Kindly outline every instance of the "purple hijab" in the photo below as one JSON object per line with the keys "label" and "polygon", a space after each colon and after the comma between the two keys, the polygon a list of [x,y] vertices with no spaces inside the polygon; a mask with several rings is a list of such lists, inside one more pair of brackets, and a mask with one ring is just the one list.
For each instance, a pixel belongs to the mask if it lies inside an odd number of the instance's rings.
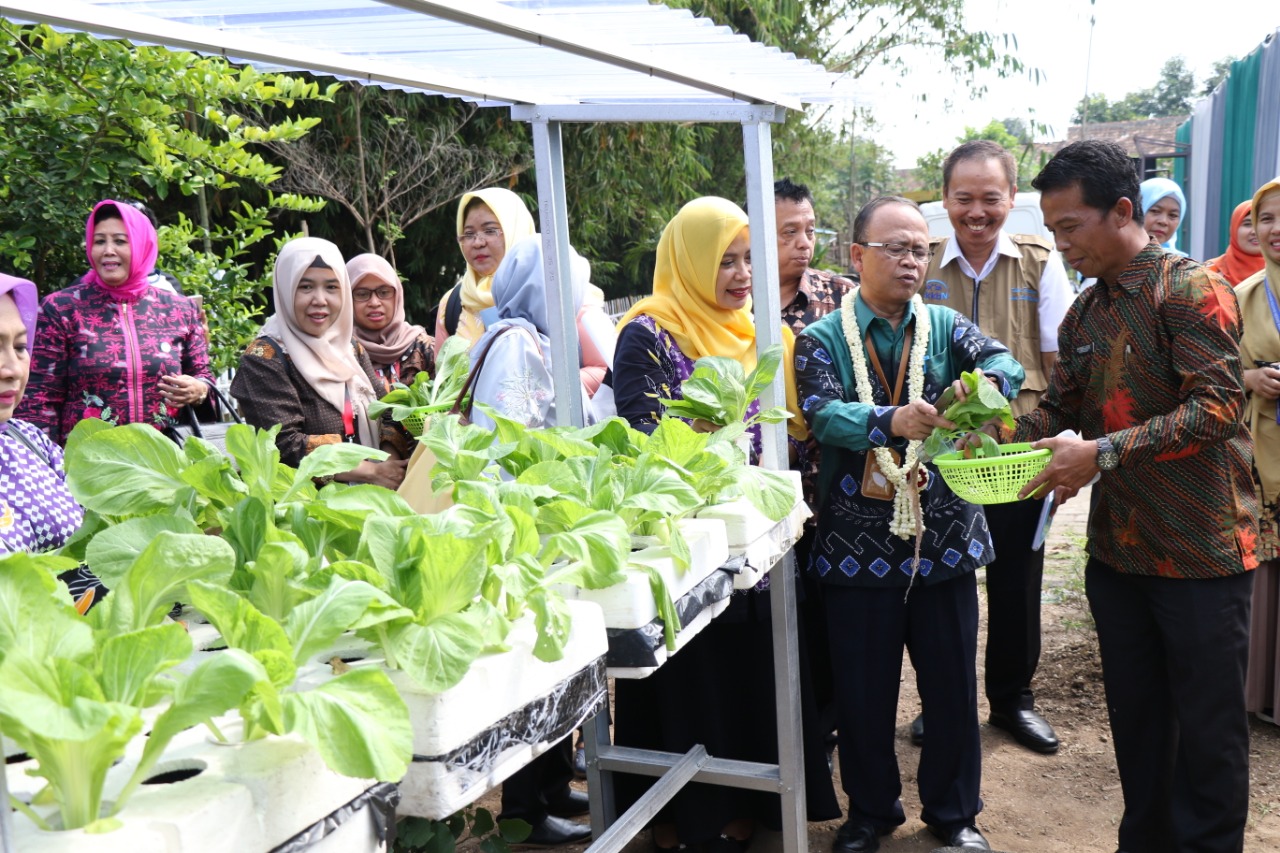
{"label": "purple hijab", "polygon": [[28,280],[0,273],[0,297],[6,294],[12,295],[27,333],[27,345],[29,350],[34,347],[38,305],[37,289],[34,283]]}
{"label": "purple hijab", "polygon": [[[84,282],[98,285],[117,301],[135,302],[147,290],[149,275],[154,268],[158,254],[158,239],[156,231],[147,216],[129,204],[108,199],[99,202],[93,209],[86,223],[86,253],[90,263],[90,270],[83,278]],[[129,241],[131,258],[129,276],[124,285],[110,286],[101,280],[93,269],[92,251],[96,214],[105,206],[113,206],[122,222]]]}

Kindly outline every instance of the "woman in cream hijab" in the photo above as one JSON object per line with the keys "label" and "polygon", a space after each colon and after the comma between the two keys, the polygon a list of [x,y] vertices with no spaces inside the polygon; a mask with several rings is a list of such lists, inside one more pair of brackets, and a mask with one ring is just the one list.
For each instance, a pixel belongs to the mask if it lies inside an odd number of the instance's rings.
{"label": "woman in cream hijab", "polygon": [[[492,187],[464,194],[459,201],[456,225],[460,250],[466,262],[466,270],[457,285],[445,294],[439,305],[435,330],[436,352],[440,351],[446,339],[454,334],[460,334],[472,342],[479,338],[488,323],[497,318],[490,315],[487,321],[482,313],[493,314],[492,278],[508,248],[536,231],[533,219],[521,198],[509,190]],[[452,323],[449,308],[451,300],[460,305],[457,320]]]}
{"label": "woman in cream hijab", "polygon": [[1280,425],[1276,424],[1280,410],[1280,360],[1280,177],[1259,188],[1252,201],[1252,219],[1265,265],[1263,269],[1235,287],[1244,327],[1240,348],[1245,384],[1249,397],[1245,413],[1255,444],[1254,470],[1260,497],[1260,538],[1257,551],[1261,563],[1255,573],[1248,668],[1246,683],[1246,707],[1273,723],[1280,700]]}
{"label": "woman in cream hijab", "polygon": [[[714,355],[736,359],[749,371],[756,363],[756,335],[751,306],[751,273],[747,216],[734,202],[707,196],[687,203],[667,225],[658,244],[652,296],[638,302],[621,320],[612,378],[618,413],[639,431],[653,432],[662,414],[658,398],[677,399],[698,358]],[[705,627],[697,639],[644,680],[618,680],[615,686],[615,732],[618,745],[685,753],[696,742],[718,757],[773,763],[777,762],[768,595],[764,588],[733,596],[728,612]],[[692,786],[680,792],[654,819],[651,838],[657,850],[688,848],[731,853],[745,849],[758,822],[779,828],[778,798],[739,790]],[[817,821],[840,816],[817,724],[805,658],[800,661],[804,715],[803,737],[809,817]],[[616,780],[619,812],[630,806],[651,783],[626,775]],[[783,363],[789,369],[792,361],[789,352]],[[758,430],[752,439],[758,454]]]}
{"label": "woman in cream hijab", "polygon": [[[264,429],[280,424],[276,441],[283,463],[296,467],[307,453],[324,444],[351,442],[378,449],[383,444],[380,424],[367,416],[367,408],[386,388],[362,346],[353,339],[353,301],[343,258],[334,243],[319,238],[300,238],[287,243],[280,251],[274,270],[274,298],[276,310],[242,356],[231,390],[247,422]],[[396,489],[403,477],[406,463],[398,458],[379,462],[368,460],[333,479],[351,483],[373,483]]]}

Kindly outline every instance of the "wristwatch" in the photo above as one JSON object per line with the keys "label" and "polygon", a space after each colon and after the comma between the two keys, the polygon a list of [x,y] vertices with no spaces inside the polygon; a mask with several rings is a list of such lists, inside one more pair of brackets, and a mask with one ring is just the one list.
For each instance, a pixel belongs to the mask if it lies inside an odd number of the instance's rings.
{"label": "wristwatch", "polygon": [[1098,468],[1102,471],[1110,471],[1115,469],[1119,464],[1119,455],[1112,442],[1108,436],[1105,435],[1096,440],[1098,447],[1096,462]]}

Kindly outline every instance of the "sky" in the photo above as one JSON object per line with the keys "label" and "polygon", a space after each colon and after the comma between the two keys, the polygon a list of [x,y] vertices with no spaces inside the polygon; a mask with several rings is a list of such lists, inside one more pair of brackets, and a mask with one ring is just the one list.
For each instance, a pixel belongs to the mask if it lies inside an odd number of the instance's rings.
{"label": "sky", "polygon": [[[1086,90],[1116,100],[1131,91],[1153,87],[1167,58],[1182,55],[1196,76],[1197,92],[1216,61],[1228,55],[1243,57],[1258,47],[1265,36],[1280,27],[1280,4],[1263,0],[1218,0],[1211,4],[1172,0],[1157,4],[1123,0],[989,0],[965,0],[968,29],[1015,34],[1018,45],[1017,54],[1027,66],[1040,69],[1042,78],[1038,86],[1026,76],[1001,80],[994,73],[979,78],[988,88],[986,94],[974,100],[971,88],[949,74],[940,78],[941,60],[935,55],[914,56],[907,76],[885,69],[871,69],[855,85],[859,101],[872,112],[879,127],[875,137],[892,151],[896,167],[914,167],[918,156],[940,147],[951,148],[966,126],[984,126],[992,119],[1033,117],[1051,127],[1050,139],[1064,139],[1072,112]],[[1090,16],[1095,19],[1090,50]]]}

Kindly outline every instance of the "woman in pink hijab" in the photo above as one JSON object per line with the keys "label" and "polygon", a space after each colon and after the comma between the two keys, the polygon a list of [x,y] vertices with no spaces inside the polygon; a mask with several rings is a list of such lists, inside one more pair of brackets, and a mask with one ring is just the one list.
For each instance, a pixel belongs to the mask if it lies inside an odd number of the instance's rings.
{"label": "woman in pink hijab", "polygon": [[367,253],[356,256],[347,262],[347,271],[351,286],[354,305],[355,334],[368,354],[375,369],[389,384],[411,384],[418,373],[424,371],[434,376],[434,339],[423,327],[407,323],[404,304],[404,290],[398,274],[388,261],[376,254]]}
{"label": "woman in pink hijab", "polygon": [[94,416],[115,424],[148,423],[163,429],[184,405],[204,402],[213,379],[209,366],[204,319],[198,307],[184,296],[154,286],[147,281],[157,258],[157,234],[147,216],[128,204],[106,199],[95,206],[86,224],[86,252],[92,270],[80,281],[43,299],[38,318],[39,334],[32,356],[30,381],[17,415],[38,427],[60,446],[80,419]]}

